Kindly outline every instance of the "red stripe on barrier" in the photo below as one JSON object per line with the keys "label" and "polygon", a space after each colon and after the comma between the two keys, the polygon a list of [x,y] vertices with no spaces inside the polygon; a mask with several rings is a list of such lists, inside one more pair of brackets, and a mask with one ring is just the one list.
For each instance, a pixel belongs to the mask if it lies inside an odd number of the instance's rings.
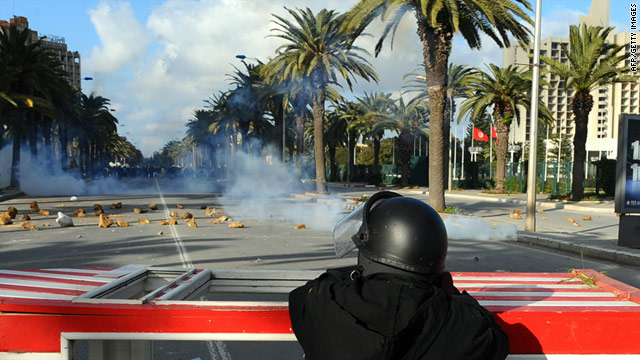
{"label": "red stripe on barrier", "polygon": [[604,275],[603,274],[590,269],[578,269],[573,271],[574,274],[581,274],[591,279],[595,280],[595,284],[600,287],[630,301],[640,304],[640,289],[633,287]]}
{"label": "red stripe on barrier", "polygon": [[533,293],[540,292],[554,292],[552,293],[560,292],[583,293],[598,293],[611,294],[611,292],[603,290],[599,288],[556,288],[552,287],[546,288],[541,287],[531,288],[523,287],[519,288],[511,287],[466,287],[458,286],[459,290],[465,290],[469,292],[503,292],[507,293],[512,292],[529,292]]}
{"label": "red stripe on barrier", "polygon": [[455,281],[455,277],[475,277],[498,278],[541,278],[558,279],[560,280],[565,279],[569,279],[571,275],[564,273],[528,273],[516,272],[512,273],[494,272],[451,272],[451,274]]}
{"label": "red stripe on barrier", "polygon": [[[45,270],[29,269],[24,270],[15,270],[17,271],[35,273],[51,274],[60,275],[69,275],[74,276],[85,277],[89,278],[97,276],[102,276],[104,275],[96,270],[90,270],[95,272],[76,272],[56,270]],[[84,268],[80,270],[85,270]]]}

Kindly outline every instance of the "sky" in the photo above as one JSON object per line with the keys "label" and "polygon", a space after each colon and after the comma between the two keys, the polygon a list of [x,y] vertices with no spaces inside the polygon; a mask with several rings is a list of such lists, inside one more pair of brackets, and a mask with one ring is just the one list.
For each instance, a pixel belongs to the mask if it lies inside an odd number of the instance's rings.
{"label": "sky", "polygon": [[[285,7],[292,9],[308,7],[316,12],[324,8],[345,12],[356,4],[357,0],[164,0],[141,0],[127,1],[105,0],[0,0],[0,19],[9,20],[13,15],[27,17],[30,27],[41,35],[49,34],[64,37],[69,50],[81,53],[82,76],[94,78],[81,84],[83,92],[108,98],[120,123],[119,132],[137,146],[147,158],[169,141],[182,139],[185,134],[185,125],[195,110],[208,105],[202,101],[230,88],[228,75],[244,65],[234,56],[243,54],[248,62],[260,60],[266,63],[283,41],[273,36],[273,14],[288,17]],[[392,50],[387,41],[378,58],[368,57],[380,77],[379,83],[356,82],[352,96],[359,96],[365,92],[380,91],[399,94],[404,83],[403,75],[416,69],[422,61],[422,47],[415,30],[415,18],[406,15],[396,35]],[[543,0],[542,5],[542,37],[567,37],[569,24],[577,24],[580,15],[586,15],[591,4],[590,0]],[[487,63],[502,64],[502,50],[485,36],[481,50],[470,50],[461,38],[455,37],[450,62],[480,67]],[[611,0],[610,25],[616,27],[615,33],[629,30],[629,7],[633,0]],[[372,54],[382,23],[367,30],[372,36],[363,38],[357,43]]]}

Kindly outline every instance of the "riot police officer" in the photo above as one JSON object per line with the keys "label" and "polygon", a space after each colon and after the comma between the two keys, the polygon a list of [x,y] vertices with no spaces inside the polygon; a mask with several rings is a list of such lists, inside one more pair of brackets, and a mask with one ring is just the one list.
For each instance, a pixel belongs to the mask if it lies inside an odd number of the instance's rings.
{"label": "riot police officer", "polygon": [[305,359],[319,360],[342,359],[415,359],[480,360],[505,359],[509,351],[508,337],[496,323],[491,313],[465,292],[461,293],[454,287],[450,273],[443,270],[447,251],[447,233],[444,223],[435,210],[423,202],[384,190],[375,194],[363,205],[336,225],[334,232],[334,243],[337,254],[342,256],[357,246],[359,252],[357,266],[329,270],[316,279],[289,293],[289,305],[292,328],[305,353]]}

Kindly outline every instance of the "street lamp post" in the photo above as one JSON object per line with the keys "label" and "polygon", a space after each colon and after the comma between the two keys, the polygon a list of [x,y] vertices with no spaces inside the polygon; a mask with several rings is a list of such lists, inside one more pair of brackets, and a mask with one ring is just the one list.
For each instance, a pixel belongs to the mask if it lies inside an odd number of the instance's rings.
{"label": "street lamp post", "polygon": [[533,71],[532,87],[531,106],[530,145],[528,171],[527,194],[527,208],[525,226],[525,230],[535,232],[536,222],[535,216],[536,186],[536,145],[538,117],[538,102],[539,84],[540,54],[539,50],[540,46],[541,10],[541,0],[536,0],[535,26],[534,31],[534,48]]}

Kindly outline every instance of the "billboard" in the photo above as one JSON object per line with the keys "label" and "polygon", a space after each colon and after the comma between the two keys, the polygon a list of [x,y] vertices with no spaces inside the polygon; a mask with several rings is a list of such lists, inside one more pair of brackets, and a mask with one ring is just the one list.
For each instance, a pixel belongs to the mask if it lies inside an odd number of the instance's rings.
{"label": "billboard", "polygon": [[615,213],[640,213],[640,114],[621,114],[619,118],[617,172],[616,182]]}

